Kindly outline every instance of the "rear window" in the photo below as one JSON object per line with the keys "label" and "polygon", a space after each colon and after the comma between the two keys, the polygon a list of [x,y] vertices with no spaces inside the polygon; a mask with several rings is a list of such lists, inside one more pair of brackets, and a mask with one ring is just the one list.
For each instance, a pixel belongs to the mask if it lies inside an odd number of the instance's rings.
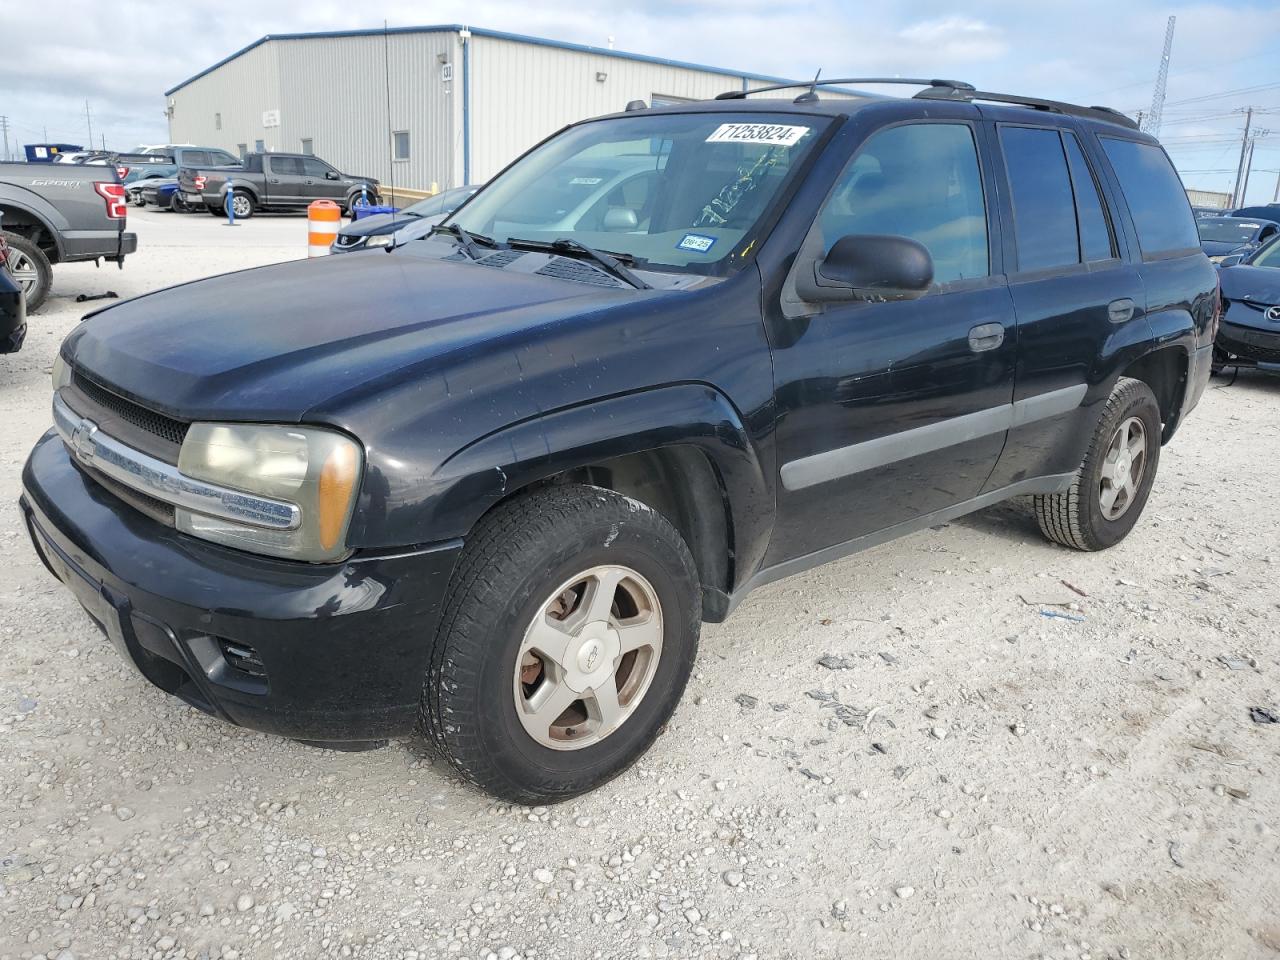
{"label": "rear window", "polygon": [[1195,222],[1182,184],[1163,150],[1155,145],[1111,137],[1099,137],[1101,143],[1118,179],[1138,235],[1139,244],[1145,257],[1149,258],[1199,248],[1199,239]]}
{"label": "rear window", "polygon": [[1076,216],[1071,179],[1058,130],[1037,128],[1003,127],[1001,135],[1013,203],[1018,269],[1024,272],[1080,263]]}

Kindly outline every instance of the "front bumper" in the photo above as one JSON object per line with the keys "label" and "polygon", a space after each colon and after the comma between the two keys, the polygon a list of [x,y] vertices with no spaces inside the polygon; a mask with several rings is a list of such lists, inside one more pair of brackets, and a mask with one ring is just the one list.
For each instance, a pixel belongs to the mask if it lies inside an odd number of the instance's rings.
{"label": "front bumper", "polygon": [[1215,342],[1216,347],[1236,358],[1230,362],[1244,361],[1245,365],[1280,365],[1280,324],[1276,324],[1274,330],[1236,324],[1224,320],[1221,324]]}
{"label": "front bumper", "polygon": [[178,532],[126,505],[75,466],[62,440],[51,430],[35,446],[24,469],[21,507],[35,549],[51,572],[70,590],[124,658],[156,686],[198,708],[239,726],[292,738],[325,741],[366,741],[411,732],[443,599],[461,544],[458,540],[393,556],[355,557],[341,564],[311,565],[260,557],[206,543]]}

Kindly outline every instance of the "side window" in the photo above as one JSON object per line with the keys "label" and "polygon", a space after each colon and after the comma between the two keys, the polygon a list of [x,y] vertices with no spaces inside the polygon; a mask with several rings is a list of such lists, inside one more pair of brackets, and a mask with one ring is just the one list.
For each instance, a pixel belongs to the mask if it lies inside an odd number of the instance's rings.
{"label": "side window", "polygon": [[210,155],[211,162],[216,165],[234,165],[240,161],[230,154],[223,151],[212,151]]}
{"label": "side window", "polygon": [[1114,258],[1116,253],[1108,221],[1097,185],[1076,136],[1065,130],[1063,136],[1075,195],[1079,230],[1081,259],[1086,262],[1102,261]]}
{"label": "side window", "polygon": [[985,201],[973,133],[966,123],[914,123],[889,128],[870,137],[847,166],[817,218],[826,251],[842,236],[861,234],[889,234],[909,237],[922,243],[933,256],[935,283],[989,275],[989,263]]}
{"label": "side window", "polygon": [[319,160],[308,157],[301,160],[302,170],[304,176],[321,179],[325,178],[331,168],[327,164]]}
{"label": "side window", "polygon": [[301,175],[300,162],[297,158],[288,157],[273,156],[269,158],[270,171],[274,174],[288,176],[296,176]]}
{"label": "side window", "polygon": [[1071,180],[1061,140],[1056,129],[1001,126],[1000,138],[1005,159],[1013,208],[1018,270],[1024,272],[1080,263],[1079,241]]}
{"label": "side window", "polygon": [[1143,252],[1146,257],[1199,248],[1198,233],[1182,184],[1163,150],[1155,145],[1106,136],[1099,138],[1119,182]]}
{"label": "side window", "polygon": [[205,151],[186,151],[183,155],[183,164],[187,166],[207,166],[211,165],[210,154]]}

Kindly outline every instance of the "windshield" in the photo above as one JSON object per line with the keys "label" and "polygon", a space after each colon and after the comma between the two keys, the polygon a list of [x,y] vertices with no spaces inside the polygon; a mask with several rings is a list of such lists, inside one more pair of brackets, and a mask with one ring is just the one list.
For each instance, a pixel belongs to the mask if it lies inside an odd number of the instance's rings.
{"label": "windshield", "polygon": [[1197,221],[1200,241],[1219,241],[1245,243],[1251,240],[1262,224],[1251,221],[1235,220],[1224,218],[1202,219]]}
{"label": "windshield", "polygon": [[1280,270],[1280,235],[1260,248],[1248,262],[1250,266],[1261,267],[1267,267]]}
{"label": "windshield", "polygon": [[457,208],[464,200],[476,191],[477,187],[465,186],[447,190],[435,195],[416,202],[404,208],[400,213],[422,217],[432,216],[450,212]]}
{"label": "windshield", "polygon": [[626,255],[642,268],[706,274],[726,274],[751,247],[768,212],[829,121],[817,117],[780,114],[697,113],[617,118],[580,124],[535,149],[489,185],[450,220],[464,229],[496,241],[569,239],[609,253]]}

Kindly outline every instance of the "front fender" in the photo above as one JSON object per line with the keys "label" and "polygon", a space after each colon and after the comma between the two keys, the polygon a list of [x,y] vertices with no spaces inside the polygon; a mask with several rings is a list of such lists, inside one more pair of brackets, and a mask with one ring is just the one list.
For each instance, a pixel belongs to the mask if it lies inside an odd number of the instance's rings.
{"label": "front fender", "polygon": [[554,411],[508,426],[472,443],[452,455],[414,487],[414,496],[379,505],[379,491],[400,487],[373,469],[365,481],[361,507],[349,539],[354,546],[401,546],[465,537],[482,515],[509,494],[566,471],[627,455],[680,445],[696,447],[706,455],[719,478],[728,509],[738,570],[753,570],[763,553],[773,521],[771,486],[738,411],[721,392],[703,383],[687,383],[635,392]]}

